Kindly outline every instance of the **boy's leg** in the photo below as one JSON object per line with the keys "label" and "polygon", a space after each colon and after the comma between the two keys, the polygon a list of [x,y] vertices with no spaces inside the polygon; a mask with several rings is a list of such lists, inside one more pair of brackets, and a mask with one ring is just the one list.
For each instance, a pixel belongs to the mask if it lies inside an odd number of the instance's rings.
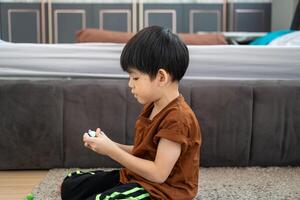
{"label": "boy's leg", "polygon": [[93,171],[87,172],[77,171],[69,174],[64,180],[61,187],[61,196],[62,200],[80,200],[85,199],[91,195],[100,193],[119,184],[119,170],[115,170],[113,171],[108,172],[100,171]]}
{"label": "boy's leg", "polygon": [[151,200],[150,195],[143,187],[136,183],[129,183],[127,184],[122,184],[114,187],[101,193],[93,195],[85,200]]}

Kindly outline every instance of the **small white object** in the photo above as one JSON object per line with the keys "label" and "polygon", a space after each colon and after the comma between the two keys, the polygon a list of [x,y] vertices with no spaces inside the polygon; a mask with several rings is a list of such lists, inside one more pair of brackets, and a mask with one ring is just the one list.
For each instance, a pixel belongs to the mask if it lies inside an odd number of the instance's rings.
{"label": "small white object", "polygon": [[[89,129],[88,131],[88,135],[91,137],[96,137],[96,132]],[[105,133],[101,131],[101,134],[105,135]]]}
{"label": "small white object", "polygon": [[91,130],[88,130],[88,135],[91,137],[96,137],[96,132]]}

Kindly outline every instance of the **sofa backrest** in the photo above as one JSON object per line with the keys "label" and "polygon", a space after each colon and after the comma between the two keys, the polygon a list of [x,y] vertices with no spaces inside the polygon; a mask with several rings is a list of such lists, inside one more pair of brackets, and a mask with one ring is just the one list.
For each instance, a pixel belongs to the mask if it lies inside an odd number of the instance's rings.
{"label": "sofa backrest", "polygon": [[[57,167],[119,167],[119,164],[104,156],[100,156],[84,147],[82,141],[82,135],[89,129],[100,127],[111,139],[118,142],[129,144],[133,143],[135,121],[142,107],[137,102],[131,94],[125,79],[73,79],[66,80],[0,80],[0,169],[47,169]],[[202,129],[201,166],[245,166],[300,165],[300,80],[286,81],[204,80],[183,80],[180,85],[180,91],[196,114]]]}

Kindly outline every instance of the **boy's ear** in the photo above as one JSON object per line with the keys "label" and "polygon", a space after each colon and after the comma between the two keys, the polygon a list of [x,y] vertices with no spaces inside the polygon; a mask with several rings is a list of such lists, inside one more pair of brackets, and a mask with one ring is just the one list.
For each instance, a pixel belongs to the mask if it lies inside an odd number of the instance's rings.
{"label": "boy's ear", "polygon": [[157,77],[156,77],[159,82],[160,85],[163,85],[170,81],[170,77],[169,73],[165,70],[163,69],[159,69],[157,73]]}

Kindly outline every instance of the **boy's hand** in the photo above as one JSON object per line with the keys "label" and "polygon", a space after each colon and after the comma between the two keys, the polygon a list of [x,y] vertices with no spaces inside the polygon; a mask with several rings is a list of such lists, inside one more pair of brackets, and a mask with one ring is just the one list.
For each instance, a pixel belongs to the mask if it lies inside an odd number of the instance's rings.
{"label": "boy's hand", "polygon": [[84,133],[83,138],[84,146],[100,154],[107,155],[116,147],[115,143],[111,140],[102,132],[101,132],[100,128],[97,128],[96,131],[96,137],[91,137],[86,133]]}

